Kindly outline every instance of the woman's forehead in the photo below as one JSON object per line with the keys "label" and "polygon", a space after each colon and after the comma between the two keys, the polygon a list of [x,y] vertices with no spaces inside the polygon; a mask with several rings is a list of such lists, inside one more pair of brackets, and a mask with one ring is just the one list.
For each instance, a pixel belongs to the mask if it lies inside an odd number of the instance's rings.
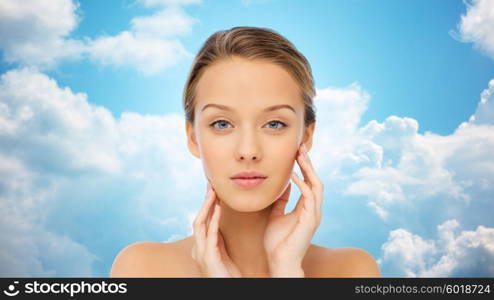
{"label": "woman's forehead", "polygon": [[297,83],[292,77],[290,73],[283,68],[273,63],[262,61],[251,61],[239,58],[221,61],[206,68],[206,69],[199,80],[196,91],[196,97],[206,99],[236,99],[249,102],[258,99],[263,98],[265,102],[269,99],[275,102],[281,99],[283,101],[300,101],[301,92]]}

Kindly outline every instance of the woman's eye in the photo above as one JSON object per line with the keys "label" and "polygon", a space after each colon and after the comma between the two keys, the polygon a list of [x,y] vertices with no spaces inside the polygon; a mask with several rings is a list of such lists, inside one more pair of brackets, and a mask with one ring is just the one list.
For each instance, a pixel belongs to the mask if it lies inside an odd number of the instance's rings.
{"label": "woman's eye", "polygon": [[[279,129],[283,128],[287,126],[286,124],[282,122],[277,120],[274,120],[267,123],[268,126],[276,126],[274,127],[269,127],[272,129]],[[224,120],[219,120],[210,124],[210,126],[215,127],[216,123],[217,124],[220,126],[215,128],[222,130],[227,128],[227,124],[231,124],[228,121]],[[280,125],[283,127],[278,126],[276,125]]]}
{"label": "woman's eye", "polygon": [[[286,124],[280,121],[274,120],[272,121],[271,121],[267,124],[270,125],[274,125],[272,124],[276,125],[279,124],[283,126],[282,128],[287,126],[286,125]],[[271,127],[272,129],[276,129],[280,128],[279,126],[276,128]]]}
{"label": "woman's eye", "polygon": [[211,124],[210,125],[210,126],[215,127],[216,124],[221,124],[220,128],[218,129],[224,129],[223,125],[225,124],[229,124],[230,123],[224,120],[219,120],[217,121],[216,121]]}

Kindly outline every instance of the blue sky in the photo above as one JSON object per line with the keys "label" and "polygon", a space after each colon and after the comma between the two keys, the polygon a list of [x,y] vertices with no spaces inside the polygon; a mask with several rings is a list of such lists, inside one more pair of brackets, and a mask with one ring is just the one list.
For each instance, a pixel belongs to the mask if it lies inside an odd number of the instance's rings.
{"label": "blue sky", "polygon": [[200,205],[204,187],[201,165],[186,149],[181,102],[182,90],[194,57],[206,38],[216,31],[238,26],[270,27],[288,38],[309,59],[315,80],[318,127],[312,156],[326,187],[323,221],[312,242],[329,247],[357,247],[365,249],[378,259],[383,276],[421,277],[426,276],[494,276],[494,221],[492,217],[494,177],[494,80],[494,5],[489,1],[316,1],[240,0],[236,1],[162,0],[17,2],[9,0],[0,5],[0,202],[2,206],[0,276],[107,276],[115,255],[126,245],[140,240],[169,241],[190,235],[190,223]]}

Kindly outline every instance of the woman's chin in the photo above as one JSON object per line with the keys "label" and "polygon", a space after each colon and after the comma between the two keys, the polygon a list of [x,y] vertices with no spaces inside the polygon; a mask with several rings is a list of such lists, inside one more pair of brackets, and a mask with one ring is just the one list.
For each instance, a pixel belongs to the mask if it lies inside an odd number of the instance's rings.
{"label": "woman's chin", "polygon": [[223,201],[227,206],[233,210],[240,212],[255,212],[260,211],[266,208],[269,204],[268,202],[260,203],[255,203],[251,201],[244,201],[240,199],[234,199],[236,200],[227,201]]}

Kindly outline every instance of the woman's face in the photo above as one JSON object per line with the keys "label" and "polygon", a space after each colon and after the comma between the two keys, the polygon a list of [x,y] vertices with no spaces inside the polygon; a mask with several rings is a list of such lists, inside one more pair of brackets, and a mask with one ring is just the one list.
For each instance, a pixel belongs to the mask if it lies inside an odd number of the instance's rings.
{"label": "woman's face", "polygon": [[[198,82],[196,93],[195,120],[193,127],[187,121],[188,146],[193,155],[201,159],[205,173],[215,190],[218,198],[232,209],[244,212],[260,211],[273,203],[283,192],[288,184],[299,146],[303,141],[310,149],[314,123],[305,130],[304,125],[304,107],[298,85],[288,72],[278,65],[260,60],[251,61],[238,57],[219,61],[207,68]],[[262,183],[254,187],[242,187],[230,178],[241,171],[257,171],[268,177]],[[269,109],[276,105],[277,109]]]}

